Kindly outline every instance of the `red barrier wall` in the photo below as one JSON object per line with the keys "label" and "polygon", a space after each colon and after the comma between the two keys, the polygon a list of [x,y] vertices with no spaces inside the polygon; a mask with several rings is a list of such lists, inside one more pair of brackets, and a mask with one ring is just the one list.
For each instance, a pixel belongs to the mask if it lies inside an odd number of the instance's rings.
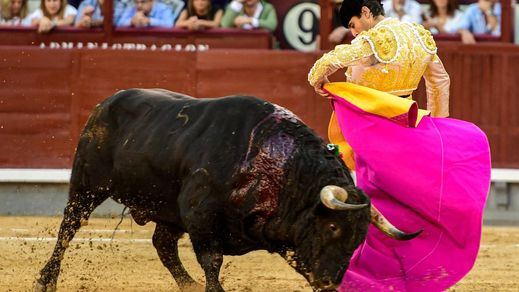
{"label": "red barrier wall", "polygon": [[327,102],[313,95],[312,90],[306,83],[306,75],[302,74],[315,60],[315,56],[296,52],[255,51],[252,55],[248,50],[193,52],[128,51],[124,50],[54,50],[31,47],[0,47],[0,163],[0,167],[61,168],[71,168],[71,160],[79,134],[91,110],[98,102],[119,90],[133,87],[154,88],[164,88],[200,97],[213,97],[240,93],[255,95],[288,107],[321,133],[325,133],[326,122],[329,112]]}
{"label": "red barrier wall", "polygon": [[[199,97],[211,97],[235,94],[248,94],[257,96],[279,104],[293,111],[325,138],[330,109],[328,100],[316,95],[306,81],[308,70],[321,53],[301,53],[293,51],[243,50],[212,50],[204,52],[180,52],[68,49],[53,50],[30,47],[0,47],[0,167],[69,168],[78,136],[89,113],[95,104],[119,90],[134,87],[159,87]],[[494,167],[519,167],[519,85],[519,47],[496,44],[480,46],[442,45],[440,54],[451,77],[451,116],[477,123],[487,134],[491,142]],[[426,105],[423,85],[415,95],[421,105]],[[332,77],[336,80],[344,80],[342,72]]]}

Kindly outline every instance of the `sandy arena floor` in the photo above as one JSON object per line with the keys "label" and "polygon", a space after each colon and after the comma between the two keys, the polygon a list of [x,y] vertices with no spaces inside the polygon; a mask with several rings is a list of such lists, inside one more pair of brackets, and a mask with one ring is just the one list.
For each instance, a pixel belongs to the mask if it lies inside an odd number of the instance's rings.
{"label": "sandy arena floor", "polygon": [[[66,291],[179,291],[166,268],[162,266],[151,243],[153,224],[141,227],[126,218],[121,225],[111,246],[110,237],[119,219],[102,219],[94,218],[77,233],[65,255],[58,284],[58,290]],[[40,269],[51,254],[61,218],[33,217],[0,217],[0,291],[30,291]],[[472,272],[450,291],[519,291],[519,227],[485,227],[480,254]],[[259,251],[239,257],[226,257],[221,272],[221,281],[226,291],[312,291],[306,281],[278,256]],[[186,268],[196,280],[203,283],[203,273],[196,260],[188,239],[181,239],[180,256]]]}

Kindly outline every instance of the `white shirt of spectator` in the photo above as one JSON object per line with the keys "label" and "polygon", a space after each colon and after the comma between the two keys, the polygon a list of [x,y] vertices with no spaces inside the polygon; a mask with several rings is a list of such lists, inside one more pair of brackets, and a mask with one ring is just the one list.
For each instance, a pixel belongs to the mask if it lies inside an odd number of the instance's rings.
{"label": "white shirt of spectator", "polygon": [[[28,26],[32,25],[31,24],[33,19],[40,19],[44,17],[42,10],[39,8],[36,10],[28,16],[23,20],[23,25]],[[63,17],[65,18],[70,15],[74,15],[74,18],[77,14],[77,9],[69,4],[67,4]]]}
{"label": "white shirt of spectator", "polygon": [[[452,34],[456,33],[458,29],[457,25],[461,20],[463,13],[459,10],[455,10],[454,16],[448,18],[443,27],[446,33],[448,33]],[[437,34],[440,32],[434,27],[430,28],[432,34]]]}
{"label": "white shirt of spectator", "polygon": [[23,21],[24,20],[18,17],[13,17],[12,19],[8,20],[3,19],[0,15],[0,24],[15,25],[13,26],[20,25],[21,25]]}
{"label": "white shirt of spectator", "polygon": [[[251,29],[259,27],[259,18],[262,12],[263,8],[262,2],[258,2],[255,12],[252,18],[252,23],[250,24],[245,24],[241,27],[244,29]],[[237,1],[232,1],[230,5],[230,8],[234,11],[238,13],[240,13],[241,12],[243,8],[243,4]]]}
{"label": "white shirt of spectator", "polygon": [[[422,10],[420,4],[414,0],[405,0],[403,7],[405,14],[400,20],[403,21],[418,23],[422,24]],[[393,0],[387,0],[382,2],[386,17],[399,18],[398,13],[394,10],[393,5]]]}

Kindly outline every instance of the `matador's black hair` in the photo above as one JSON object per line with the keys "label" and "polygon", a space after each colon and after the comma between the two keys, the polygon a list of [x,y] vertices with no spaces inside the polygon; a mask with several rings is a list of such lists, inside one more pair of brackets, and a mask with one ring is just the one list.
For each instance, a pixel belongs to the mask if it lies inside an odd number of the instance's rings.
{"label": "matador's black hair", "polygon": [[382,4],[380,0],[343,0],[340,10],[340,19],[343,26],[347,28],[350,21],[353,16],[360,17],[362,7],[365,6],[369,8],[374,17],[381,15],[385,15],[384,10]]}

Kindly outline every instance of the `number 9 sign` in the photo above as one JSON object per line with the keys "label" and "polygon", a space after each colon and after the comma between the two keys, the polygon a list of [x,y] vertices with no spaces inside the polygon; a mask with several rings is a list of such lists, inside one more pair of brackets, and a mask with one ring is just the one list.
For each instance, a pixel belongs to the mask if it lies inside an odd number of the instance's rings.
{"label": "number 9 sign", "polygon": [[302,2],[293,6],[286,14],[283,21],[283,34],[289,46],[300,51],[313,51],[316,49],[317,41],[317,37],[319,33],[320,7],[318,4],[310,2]]}

